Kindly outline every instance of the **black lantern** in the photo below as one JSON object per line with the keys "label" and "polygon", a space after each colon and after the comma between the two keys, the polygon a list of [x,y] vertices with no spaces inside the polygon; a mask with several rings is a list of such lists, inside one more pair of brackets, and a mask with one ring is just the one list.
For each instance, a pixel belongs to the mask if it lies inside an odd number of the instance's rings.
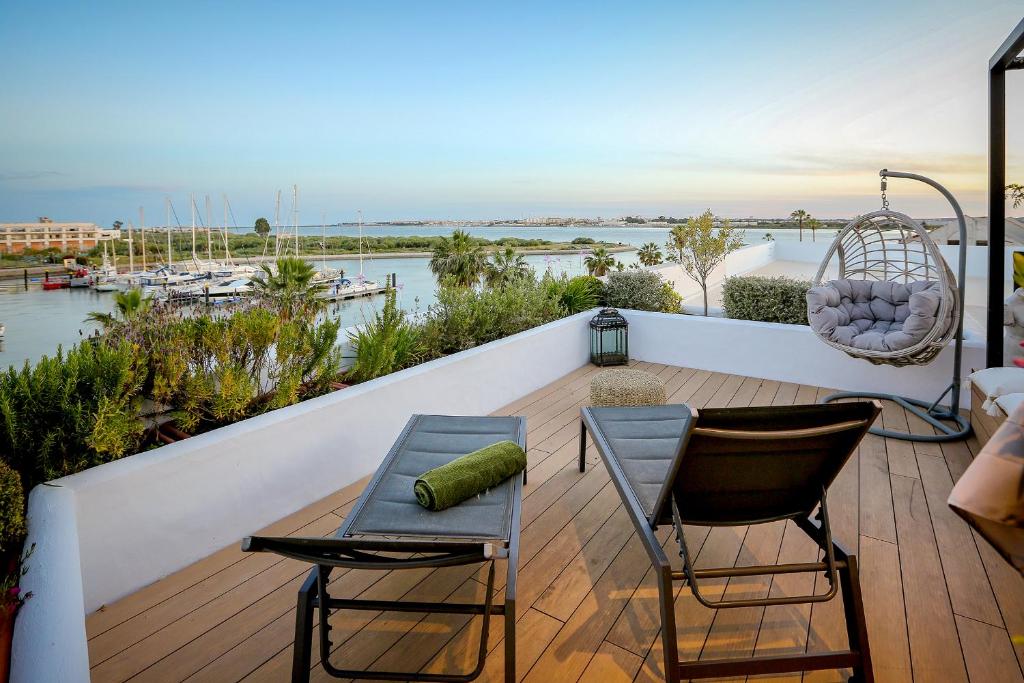
{"label": "black lantern", "polygon": [[628,363],[628,321],[613,308],[604,308],[590,321],[591,335],[591,362],[597,366],[624,365]]}

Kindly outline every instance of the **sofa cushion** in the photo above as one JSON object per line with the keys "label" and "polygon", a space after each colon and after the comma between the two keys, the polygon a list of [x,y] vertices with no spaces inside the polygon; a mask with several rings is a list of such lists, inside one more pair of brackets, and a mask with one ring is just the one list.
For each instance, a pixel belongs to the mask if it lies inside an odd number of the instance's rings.
{"label": "sofa cushion", "polygon": [[[857,349],[885,352],[905,349],[922,341],[936,325],[942,299],[941,283],[924,281],[907,283],[838,279],[821,286],[812,288],[807,293],[809,323],[816,333],[832,342]],[[947,326],[952,315],[951,311],[942,324]]]}

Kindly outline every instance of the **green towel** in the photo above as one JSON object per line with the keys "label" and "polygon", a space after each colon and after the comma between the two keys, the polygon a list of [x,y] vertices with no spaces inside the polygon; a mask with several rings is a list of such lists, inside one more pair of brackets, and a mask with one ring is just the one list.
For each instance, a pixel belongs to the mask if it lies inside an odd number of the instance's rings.
{"label": "green towel", "polygon": [[418,503],[429,510],[439,511],[457,504],[487,490],[526,468],[526,454],[518,444],[505,440],[488,446],[456,459],[423,474],[415,481],[414,490]]}

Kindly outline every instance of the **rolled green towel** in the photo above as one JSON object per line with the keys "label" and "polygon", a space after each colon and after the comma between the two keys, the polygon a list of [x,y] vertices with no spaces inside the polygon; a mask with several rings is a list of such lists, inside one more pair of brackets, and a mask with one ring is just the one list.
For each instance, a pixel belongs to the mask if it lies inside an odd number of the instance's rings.
{"label": "rolled green towel", "polygon": [[438,511],[455,505],[495,486],[507,478],[525,469],[527,464],[526,455],[522,448],[514,442],[506,440],[488,446],[456,459],[423,474],[415,481],[414,490],[418,503],[429,510]]}

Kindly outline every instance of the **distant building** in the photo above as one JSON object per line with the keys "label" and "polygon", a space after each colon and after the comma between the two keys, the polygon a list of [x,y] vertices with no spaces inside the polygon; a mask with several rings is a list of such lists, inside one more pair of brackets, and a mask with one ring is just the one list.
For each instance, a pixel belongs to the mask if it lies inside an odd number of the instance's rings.
{"label": "distant building", "polygon": [[103,241],[120,238],[120,230],[105,229],[93,223],[81,223],[77,222],[57,223],[42,218],[36,223],[0,223],[0,253],[15,254],[29,250],[38,250],[55,248],[67,253],[77,253],[93,248]]}
{"label": "distant building", "polygon": [[[936,228],[929,232],[930,237],[939,244],[959,244],[959,222],[954,218],[928,219],[924,221],[928,226],[939,224]],[[978,217],[964,216],[967,230],[967,244],[971,246],[987,246],[989,242],[989,222],[987,217]],[[1007,217],[1005,221],[1005,245],[1024,245],[1024,221],[1017,218]]]}

